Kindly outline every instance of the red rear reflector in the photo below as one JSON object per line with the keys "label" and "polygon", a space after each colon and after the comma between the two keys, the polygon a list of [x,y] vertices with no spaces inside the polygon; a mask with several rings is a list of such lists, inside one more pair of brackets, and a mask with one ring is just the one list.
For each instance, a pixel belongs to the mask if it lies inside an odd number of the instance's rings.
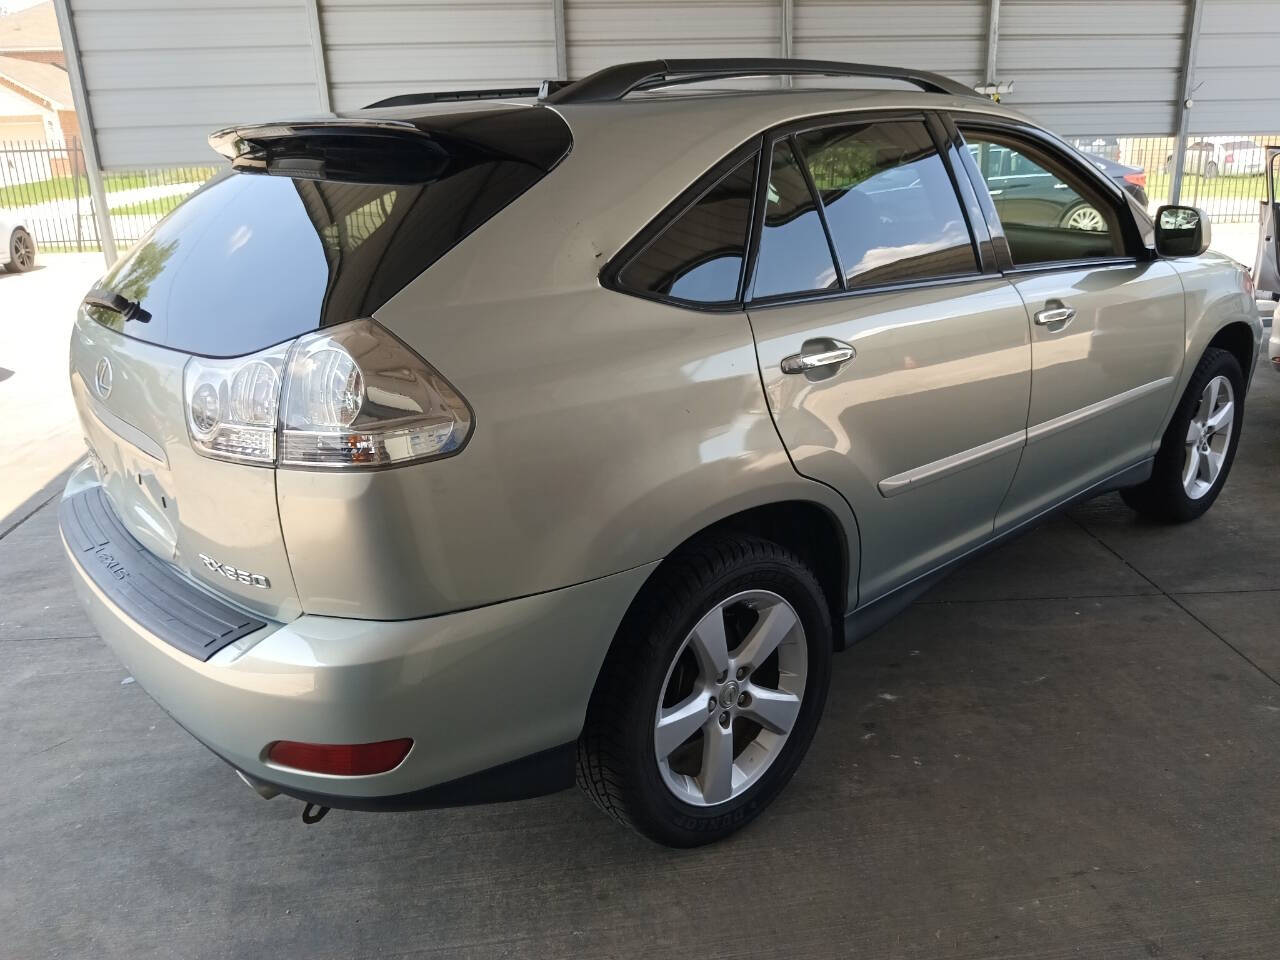
{"label": "red rear reflector", "polygon": [[1146,182],[1146,175],[1145,171],[1140,172],[1125,174],[1123,178],[1126,181],[1145,188]]}
{"label": "red rear reflector", "polygon": [[1234,162],[1234,153],[1227,153],[1224,159],[1225,163],[1230,163]]}
{"label": "red rear reflector", "polygon": [[307,772],[336,775],[357,776],[382,773],[397,767],[407,755],[413,743],[411,738],[392,740],[362,744],[314,744],[289,741],[275,741],[267,747],[267,758],[271,763]]}

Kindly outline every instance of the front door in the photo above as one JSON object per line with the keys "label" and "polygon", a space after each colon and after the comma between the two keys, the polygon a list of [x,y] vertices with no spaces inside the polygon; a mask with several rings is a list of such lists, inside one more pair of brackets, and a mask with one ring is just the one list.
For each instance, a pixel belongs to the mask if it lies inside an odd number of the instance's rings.
{"label": "front door", "polygon": [[1159,439],[1159,427],[1171,406],[1184,355],[1184,300],[1181,282],[1172,266],[1137,251],[1131,214],[1068,158],[1050,146],[997,128],[959,125],[980,172],[982,156],[1000,152],[1025,175],[1035,175],[1058,200],[1042,214],[1027,205],[1004,202],[1001,179],[988,180],[992,202],[1007,242],[1011,263],[1008,275],[1024,303],[1031,323],[1032,385],[1026,444],[1014,482],[996,520],[997,531],[1025,520],[1151,456]]}
{"label": "front door", "polygon": [[1280,146],[1267,146],[1266,151],[1265,178],[1267,186],[1267,198],[1262,204],[1259,228],[1259,241],[1253,276],[1256,289],[1280,296],[1280,247],[1276,232],[1280,227],[1280,197],[1277,193],[1277,182],[1280,177]]}
{"label": "front door", "polygon": [[850,503],[858,521],[861,561],[859,603],[867,603],[991,536],[995,513],[1013,477],[1023,445],[1030,386],[1029,324],[1015,287],[996,273],[982,274],[955,185],[922,116],[799,129],[773,141],[749,311],[767,397],[779,431],[798,471],[838,489]]}

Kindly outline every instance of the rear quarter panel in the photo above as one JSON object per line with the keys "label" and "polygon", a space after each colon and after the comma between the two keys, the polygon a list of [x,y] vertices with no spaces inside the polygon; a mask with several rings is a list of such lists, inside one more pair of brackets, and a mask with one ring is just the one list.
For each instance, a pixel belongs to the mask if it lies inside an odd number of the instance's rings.
{"label": "rear quarter panel", "polygon": [[310,613],[401,618],[492,602],[589,580],[659,559],[699,529],[742,509],[778,500],[803,499],[821,503],[852,527],[844,502],[827,488],[796,475],[767,412],[745,314],[696,314],[595,288],[479,303],[447,304],[402,298],[378,318],[446,375],[476,411],[474,432],[463,452],[449,459],[355,477],[315,471],[279,471],[277,486],[281,520],[303,609]]}
{"label": "rear quarter panel", "polygon": [[856,527],[847,504],[832,489],[795,473],[766,407],[749,322],[742,312],[713,313],[677,308],[604,290],[596,277],[609,255],[733,145],[706,143],[705,130],[672,138],[667,169],[634,163],[642,133],[621,125],[608,143],[575,132],[575,151],[554,171],[376,312],[377,319],[434,365],[466,398],[476,415],[473,435],[460,454],[444,460],[363,475],[281,470],[276,477],[281,523],[305,612],[390,619],[425,615],[512,598],[590,580],[660,559],[705,526],[746,508],[783,500],[807,500],[830,511],[856,546]]}

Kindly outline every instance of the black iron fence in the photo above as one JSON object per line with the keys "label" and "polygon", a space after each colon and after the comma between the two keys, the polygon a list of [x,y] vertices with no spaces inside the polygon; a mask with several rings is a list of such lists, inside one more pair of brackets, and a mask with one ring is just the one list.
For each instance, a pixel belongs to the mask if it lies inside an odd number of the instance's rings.
{"label": "black iron fence", "polygon": [[[1217,223],[1256,222],[1259,215],[1259,202],[1267,197],[1264,176],[1266,145],[1280,145],[1280,134],[1190,136],[1184,155],[1184,174],[1179,202],[1203,208]],[[1069,140],[1082,151],[1111,162],[1134,168],[1142,173],[1152,212],[1157,206],[1169,202],[1175,143],[1172,137],[1076,137]]]}
{"label": "black iron fence", "polygon": [[[0,207],[5,219],[16,219],[25,225],[42,249],[64,251],[99,249],[98,228],[82,150],[78,140],[62,144],[17,141],[0,143]],[[108,210],[116,243],[122,250],[142,237],[159,220],[218,171],[216,166],[114,171],[104,175]]]}
{"label": "black iron fence", "polygon": [[[99,249],[98,228],[81,145],[74,140],[65,144],[37,142],[0,142],[0,208],[7,218],[22,221],[43,249],[69,251]],[[1181,202],[1202,207],[1216,223],[1256,222],[1267,190],[1263,174],[1266,145],[1280,145],[1280,134],[1191,137],[1185,152]],[[129,246],[219,170],[212,166],[114,171],[105,175],[105,190],[114,237],[121,250]],[[1068,138],[1081,150],[1111,163],[1134,169],[1132,175],[1140,178],[1148,195],[1150,211],[1169,200],[1174,144],[1172,137],[1098,137]],[[1116,177],[1124,171],[1108,170]]]}

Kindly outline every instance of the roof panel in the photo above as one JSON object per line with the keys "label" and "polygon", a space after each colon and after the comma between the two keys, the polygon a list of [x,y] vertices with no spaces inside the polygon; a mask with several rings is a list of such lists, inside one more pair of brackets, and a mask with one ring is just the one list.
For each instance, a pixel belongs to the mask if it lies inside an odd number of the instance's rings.
{"label": "roof panel", "polygon": [[48,1],[0,17],[0,51],[45,51],[62,49],[54,6],[52,2]]}

